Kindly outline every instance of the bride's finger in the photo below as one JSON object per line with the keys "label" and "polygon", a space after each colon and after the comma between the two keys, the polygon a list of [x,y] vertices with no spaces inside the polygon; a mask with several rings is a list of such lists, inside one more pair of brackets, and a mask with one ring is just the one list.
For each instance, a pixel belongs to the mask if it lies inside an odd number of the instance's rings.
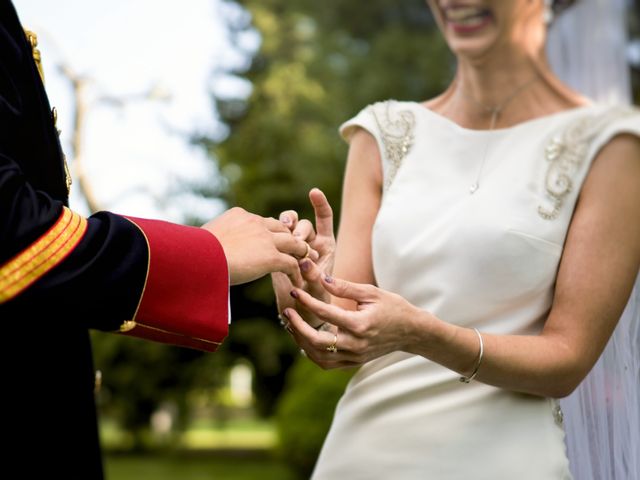
{"label": "bride's finger", "polygon": [[290,293],[293,298],[296,299],[297,303],[321,319],[339,327],[341,329],[351,332],[358,331],[361,326],[357,319],[358,312],[346,310],[336,305],[330,304],[316,298],[305,291],[300,289],[293,289]]}
{"label": "bride's finger", "polygon": [[296,211],[292,210],[288,210],[283,212],[279,215],[279,221],[283,224],[292,232],[295,228],[298,222],[298,215]]}
{"label": "bride's finger", "polygon": [[324,193],[319,188],[314,188],[309,193],[309,197],[315,212],[317,235],[326,236],[332,237],[334,235],[333,226],[333,214],[332,209]]}
{"label": "bride's finger", "polygon": [[278,272],[271,273],[272,286],[275,294],[278,312],[282,312],[286,307],[293,307],[295,303],[290,296],[289,293],[292,287],[292,281],[286,274]]}
{"label": "bride's finger", "polygon": [[286,318],[289,322],[289,329],[292,334],[296,338],[296,342],[303,347],[307,354],[312,355],[315,353],[315,358],[326,360],[332,362],[341,362],[358,363],[357,357],[351,353],[354,343],[354,339],[347,333],[334,328],[330,330],[312,328],[298,313],[295,309],[288,308],[283,312]]}
{"label": "bride's finger", "polygon": [[314,229],[313,225],[310,221],[306,219],[301,219],[298,223],[293,231],[293,235],[299,238],[308,242],[312,242],[316,237],[316,233]]}
{"label": "bride's finger", "polygon": [[323,283],[323,279],[325,275],[324,271],[315,263],[304,259],[299,262],[300,270],[304,279],[307,283],[307,289],[311,295],[317,298],[324,299],[331,298]]}

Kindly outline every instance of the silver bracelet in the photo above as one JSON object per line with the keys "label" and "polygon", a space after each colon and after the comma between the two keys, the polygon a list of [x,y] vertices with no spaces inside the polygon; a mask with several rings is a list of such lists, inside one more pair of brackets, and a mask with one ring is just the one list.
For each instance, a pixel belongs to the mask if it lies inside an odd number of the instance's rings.
{"label": "silver bracelet", "polygon": [[479,329],[473,328],[478,337],[479,341],[479,354],[473,372],[469,377],[463,376],[459,377],[459,381],[463,383],[468,383],[472,381],[477,375],[483,358],[484,349],[483,340],[482,336],[478,330]]}

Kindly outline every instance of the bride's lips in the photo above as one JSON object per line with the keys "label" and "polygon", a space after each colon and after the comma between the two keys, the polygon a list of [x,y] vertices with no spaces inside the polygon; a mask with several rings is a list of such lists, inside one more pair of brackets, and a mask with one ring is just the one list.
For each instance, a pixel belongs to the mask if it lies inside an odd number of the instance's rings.
{"label": "bride's lips", "polygon": [[448,26],[452,28],[455,33],[462,34],[470,34],[478,32],[492,22],[493,17],[490,9],[466,5],[452,5],[443,9],[444,19]]}

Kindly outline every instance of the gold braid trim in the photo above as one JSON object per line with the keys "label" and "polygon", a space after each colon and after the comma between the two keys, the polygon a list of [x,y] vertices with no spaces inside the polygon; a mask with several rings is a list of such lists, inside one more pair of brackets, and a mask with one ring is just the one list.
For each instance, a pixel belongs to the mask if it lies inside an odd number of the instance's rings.
{"label": "gold braid trim", "polygon": [[77,245],[86,231],[88,223],[86,219],[67,208],[63,206],[63,211],[56,223],[43,235],[31,245],[0,267],[0,303],[6,302],[18,295],[60,263]]}
{"label": "gold braid trim", "polygon": [[25,34],[30,45],[32,50],[32,55],[41,79],[44,85],[44,71],[43,71],[41,55],[40,51],[37,47],[38,43],[37,36],[34,32],[24,29]]}
{"label": "gold braid trim", "polygon": [[146,329],[154,331],[165,334],[171,335],[175,337],[180,337],[212,345],[216,345],[218,346],[223,343],[204,339],[184,334],[155,327],[132,320],[123,322],[118,331],[121,333],[130,332],[134,329],[139,328]]}

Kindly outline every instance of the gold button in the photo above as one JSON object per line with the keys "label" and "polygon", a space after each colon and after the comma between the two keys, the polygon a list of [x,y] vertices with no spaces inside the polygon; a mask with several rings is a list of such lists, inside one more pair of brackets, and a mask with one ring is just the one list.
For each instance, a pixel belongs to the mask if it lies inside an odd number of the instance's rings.
{"label": "gold button", "polygon": [[119,328],[120,333],[121,332],[127,332],[131,330],[136,327],[136,322],[133,320],[128,320],[123,322]]}
{"label": "gold button", "polygon": [[67,192],[67,196],[68,194],[69,196],[72,183],[73,183],[70,171],[66,159],[66,155],[63,154],[63,161],[65,176],[65,181]]}

